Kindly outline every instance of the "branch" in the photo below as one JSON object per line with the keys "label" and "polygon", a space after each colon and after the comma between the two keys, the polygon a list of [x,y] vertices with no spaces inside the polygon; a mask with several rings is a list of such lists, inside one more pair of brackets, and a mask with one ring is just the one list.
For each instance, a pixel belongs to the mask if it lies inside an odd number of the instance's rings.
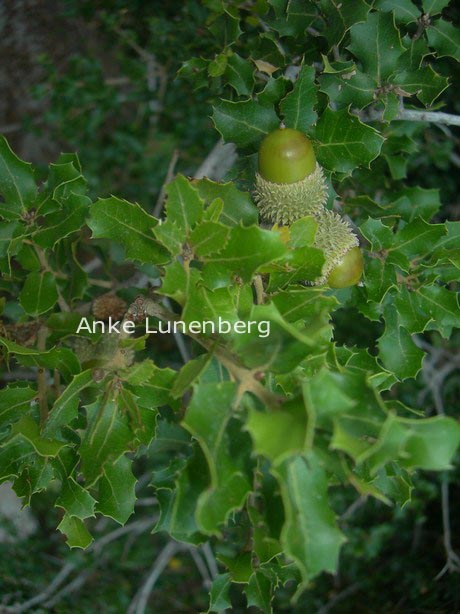
{"label": "branch", "polygon": [[[188,363],[192,358],[186,343],[184,337],[180,331],[174,331],[173,334],[174,339],[182,359],[183,363]],[[172,313],[172,307],[171,303],[167,297],[163,298],[163,303],[168,310]]]}
{"label": "branch", "polygon": [[[427,122],[437,124],[460,126],[460,115],[457,115],[441,112],[418,110],[401,108],[396,117],[391,121],[410,121]],[[359,117],[364,121],[383,121],[382,117],[383,112],[372,109],[370,110],[359,113]]]}
{"label": "branch", "polygon": [[[69,575],[77,568],[77,562],[66,562],[56,576],[42,592],[25,602],[6,607],[5,611],[14,614],[25,612],[33,607],[46,602],[46,608],[51,604],[54,605],[63,597],[81,587],[91,575],[92,571],[91,569],[82,572],[68,584],[60,588]],[[96,557],[106,545],[117,539],[127,534],[132,533],[140,534],[150,528],[157,520],[157,518],[141,519],[116,529],[96,540],[85,552],[86,555],[93,553]]]}
{"label": "branch", "polygon": [[82,587],[94,571],[95,570],[89,569],[85,569],[69,583],[62,588],[49,600],[43,604],[43,607],[49,609],[53,608],[60,600],[66,596],[76,591]]}
{"label": "branch", "polygon": [[[239,364],[236,359],[225,347],[217,345],[217,339],[210,339],[201,335],[192,333],[188,331],[187,335],[196,341],[215,356],[229,372],[240,384],[240,394],[246,392],[250,392],[256,396],[268,407],[272,409],[277,409],[281,401],[281,397],[270,391],[263,386],[258,379],[259,369],[249,369]],[[143,320],[147,316],[157,317],[159,319],[166,322],[172,323],[178,320],[178,316],[169,311],[152,299],[141,295],[130,305],[124,319],[136,322]]]}
{"label": "branch", "polygon": [[162,550],[156,559],[145,582],[136,594],[128,609],[128,614],[144,614],[149,597],[154,587],[156,582],[173,556],[181,547],[176,542],[170,541]]}
{"label": "branch", "polygon": [[[48,417],[47,386],[46,381],[46,373],[43,366],[39,366],[37,372],[37,380],[38,396],[40,416],[40,423],[42,428]],[[39,329],[37,335],[37,349],[42,352],[46,351],[46,341],[48,334],[48,329],[43,324]]]}
{"label": "branch", "polygon": [[87,548],[86,553],[94,552],[96,555],[108,544],[117,539],[129,533],[135,533],[139,534],[152,527],[152,525],[158,520],[157,516],[153,518],[143,519],[138,520],[117,528],[103,536],[95,541]]}
{"label": "branch", "polygon": [[220,139],[194,174],[194,179],[199,179],[206,177],[216,180],[222,179],[235,162],[236,158],[236,146],[232,143],[224,143],[222,139]]}
{"label": "branch", "polygon": [[443,532],[443,542],[447,560],[445,565],[435,578],[436,580],[443,576],[447,571],[452,572],[460,572],[460,558],[453,549],[452,542],[450,516],[449,491],[449,484],[447,474],[448,473],[444,472],[441,479],[441,494],[442,510]]}
{"label": "branch", "polygon": [[179,153],[178,150],[174,150],[171,159],[169,163],[165,180],[162,186],[153,212],[153,216],[158,218],[162,212],[163,206],[165,199],[165,189],[167,185],[173,180],[175,167],[179,157]]}
{"label": "branch", "polygon": [[68,576],[75,568],[75,564],[70,562],[69,562],[64,565],[51,583],[46,588],[43,592],[23,603],[12,606],[6,609],[7,612],[18,613],[24,612],[37,605],[47,600],[61,585]]}
{"label": "branch", "polygon": [[197,568],[202,578],[204,587],[209,590],[211,588],[212,582],[211,575],[210,577],[209,571],[204,563],[199,551],[193,546],[189,546],[187,549],[192,557]]}
{"label": "branch", "polygon": [[256,293],[256,301],[258,305],[264,304],[265,300],[265,292],[263,282],[261,275],[256,275],[253,282]]}
{"label": "branch", "polygon": [[343,513],[340,517],[339,520],[341,521],[345,521],[346,520],[353,515],[355,511],[364,505],[367,501],[367,496],[363,495],[361,495],[352,503],[350,505]]}
{"label": "branch", "polygon": [[202,551],[208,565],[209,570],[213,579],[220,573],[218,569],[216,560],[209,542],[206,542],[202,547]]}
{"label": "branch", "polygon": [[[445,380],[451,372],[457,368],[456,363],[452,360],[441,366],[444,359],[442,348],[436,348],[417,337],[418,345],[424,345],[424,349],[430,354],[423,363],[422,372],[427,388],[431,391],[437,415],[441,416],[445,415],[445,410],[442,392]],[[447,572],[460,572],[460,558],[456,553],[452,545],[452,538],[450,517],[449,488],[448,476],[447,472],[443,472],[441,479],[441,501],[443,532],[443,541],[446,558],[446,563],[434,579],[440,579]]]}
{"label": "branch", "polygon": [[351,585],[350,585],[340,592],[336,594],[327,603],[317,610],[316,614],[326,614],[333,610],[337,604],[356,592],[362,587],[362,583],[357,582]]}

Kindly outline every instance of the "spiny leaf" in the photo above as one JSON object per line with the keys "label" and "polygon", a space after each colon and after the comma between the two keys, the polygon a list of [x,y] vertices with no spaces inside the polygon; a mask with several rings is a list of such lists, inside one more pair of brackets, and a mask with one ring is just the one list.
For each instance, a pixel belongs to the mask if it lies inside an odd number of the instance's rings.
{"label": "spiny leaf", "polygon": [[395,69],[395,64],[404,51],[401,41],[399,31],[396,27],[392,13],[374,12],[368,14],[366,22],[353,25],[350,31],[351,43],[348,48],[362,64],[364,72],[374,77],[379,85],[383,85]]}
{"label": "spiny leaf", "polygon": [[378,156],[384,139],[376,130],[362,123],[357,117],[350,115],[346,109],[333,111],[328,107],[319,119],[316,127],[315,136],[318,142],[317,154],[319,162],[327,169],[337,172],[349,174],[359,166],[369,167],[371,161]]}
{"label": "spiny leaf", "polygon": [[184,419],[183,424],[199,443],[208,464],[210,477],[210,487],[200,495],[196,515],[196,519],[202,531],[212,534],[218,534],[222,523],[224,523],[231,512],[241,507],[251,487],[246,471],[248,446],[237,422],[232,420],[232,407],[236,393],[236,385],[232,382],[212,384],[201,384],[196,387]]}
{"label": "spiny leaf", "polygon": [[184,176],[180,175],[166,187],[166,192],[168,196],[166,203],[166,207],[168,222],[171,222],[188,234],[191,228],[201,219],[203,212],[203,203],[197,191],[190,181],[189,182]]}
{"label": "spiny leaf", "polygon": [[337,2],[333,0],[321,0],[320,4],[321,12],[325,16],[326,26],[324,34],[330,46],[339,45],[346,33],[353,24],[365,21],[371,6],[363,0],[357,0],[351,3]]}
{"label": "spiny leaf", "polygon": [[112,518],[117,522],[124,525],[133,512],[136,500],[135,487],[137,481],[132,472],[132,462],[124,455],[112,464],[108,463],[105,465],[103,474],[98,482],[98,501],[96,507],[96,511],[104,515]]}
{"label": "spiny leaf", "polygon": [[2,427],[9,423],[14,422],[22,416],[31,406],[31,402],[37,396],[37,392],[29,386],[25,387],[17,387],[13,385],[10,385],[0,391],[0,426]]}
{"label": "spiny leaf", "polygon": [[427,36],[429,45],[437,51],[438,57],[449,56],[460,62],[460,30],[452,24],[442,19],[438,19],[427,28]]}
{"label": "spiny leaf", "polygon": [[400,325],[400,317],[394,306],[390,306],[385,309],[385,331],[378,341],[379,351],[379,355],[385,367],[397,376],[401,380],[416,376],[422,366],[422,361],[425,355],[421,349],[416,346],[409,333]]}
{"label": "spiny leaf", "polygon": [[31,444],[40,456],[51,457],[57,456],[62,449],[69,444],[67,443],[48,438],[42,436],[38,425],[32,417],[25,415],[23,415],[19,421],[12,425],[10,437],[12,439],[17,437],[22,438]]}
{"label": "spiny leaf", "polygon": [[313,67],[307,66],[302,66],[292,91],[281,101],[280,106],[281,111],[284,117],[284,121],[287,127],[296,129],[304,132],[306,129],[316,121],[317,115],[314,109],[317,101],[315,79],[315,71]]}
{"label": "spiny leaf", "polygon": [[79,450],[79,455],[81,459],[81,469],[86,481],[87,486],[91,486],[102,473],[106,462],[115,461],[127,450],[134,436],[129,426],[128,417],[119,410],[117,402],[114,398],[103,397],[86,407],[88,418],[88,426],[83,436]]}
{"label": "spiny leaf", "polygon": [[112,197],[96,201],[90,209],[90,217],[88,224],[92,231],[94,238],[104,238],[112,240],[122,245],[125,249],[126,257],[145,263],[161,264],[167,261],[168,257],[164,248],[158,244],[153,235],[152,230],[158,222],[155,218],[149,215],[138,205],[112,196]]}
{"label": "spiny leaf", "polygon": [[237,54],[232,54],[228,59],[224,75],[229,85],[233,87],[236,92],[239,96],[247,96],[251,94],[254,82],[254,69],[250,62]]}
{"label": "spiny leaf", "polygon": [[71,548],[78,548],[85,549],[90,545],[93,540],[93,538],[87,529],[84,523],[81,519],[65,514],[57,528],[66,536],[66,543]]}
{"label": "spiny leaf", "polygon": [[333,511],[329,506],[327,491],[328,486],[327,477],[316,455],[311,452],[303,456],[297,456],[286,460],[276,468],[275,474],[279,482],[285,511],[285,523],[282,530],[281,538],[286,554],[296,562],[301,571],[303,582],[307,581],[322,571],[334,572],[337,568],[339,551],[345,539],[337,527]]}
{"label": "spiny leaf", "polygon": [[33,172],[32,165],[21,160],[12,152],[5,137],[0,134],[0,196],[3,196],[5,202],[0,204],[0,213],[5,219],[10,220],[17,218],[34,204],[37,190]]}
{"label": "spiny leaf", "polygon": [[278,233],[274,233],[254,226],[247,228],[240,226],[236,226],[231,230],[227,244],[222,250],[203,258],[207,263],[218,264],[233,274],[241,277],[243,281],[249,281],[259,267],[272,261],[281,256],[287,250]]}
{"label": "spiny leaf", "polygon": [[414,22],[418,20],[421,14],[417,7],[416,7],[411,0],[377,0],[376,6],[379,10],[390,13],[394,13],[396,21],[406,24]]}
{"label": "spiny leaf", "polygon": [[221,100],[214,106],[212,118],[216,128],[220,133],[226,142],[233,142],[239,147],[245,148],[251,146],[255,149],[265,135],[278,127],[280,122],[272,106],[264,106],[252,100],[248,100],[239,102],[233,102],[225,100]]}
{"label": "spiny leaf", "polygon": [[57,500],[55,505],[64,509],[67,515],[82,520],[86,518],[94,516],[94,512],[96,501],[85,488],[82,487],[72,476],[68,476],[66,480],[63,483],[61,492]]}
{"label": "spiny leaf", "polygon": [[77,417],[80,396],[83,390],[94,383],[92,375],[92,370],[87,370],[74,376],[71,383],[66,388],[54,404],[44,427],[43,433],[48,436],[52,437],[57,435],[61,427],[69,425],[72,420]]}
{"label": "spiny leaf", "polygon": [[236,226],[241,224],[244,226],[249,226],[258,222],[258,211],[251,198],[249,193],[239,190],[233,182],[225,183],[219,183],[211,181],[207,177],[193,182],[197,189],[201,197],[206,203],[209,208],[216,199],[222,199],[223,203],[223,209],[219,221],[227,226]]}
{"label": "spiny leaf", "polygon": [[50,271],[41,272],[35,271],[29,273],[19,296],[19,301],[25,312],[33,316],[39,315],[51,309],[56,303],[58,299],[58,294],[55,276]]}

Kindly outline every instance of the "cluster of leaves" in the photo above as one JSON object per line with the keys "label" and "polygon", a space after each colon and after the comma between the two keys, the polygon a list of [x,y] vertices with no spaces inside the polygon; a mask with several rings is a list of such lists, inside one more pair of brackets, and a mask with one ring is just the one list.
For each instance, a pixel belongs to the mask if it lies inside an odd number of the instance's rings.
{"label": "cluster of leaves", "polygon": [[[345,536],[337,523],[332,493],[353,491],[399,507],[410,502],[414,470],[449,470],[460,439],[460,426],[447,416],[426,417],[393,397],[396,385],[420,372],[424,354],[411,335],[436,333],[447,340],[460,325],[458,298],[460,221],[431,222],[441,207],[438,190],[405,185],[404,178],[423,123],[399,121],[400,97],[431,105],[449,84],[432,66],[440,55],[459,59],[459,35],[440,14],[448,2],[422,2],[423,13],[412,2],[342,3],[272,2],[212,4],[208,27],[223,48],[213,59],[191,58],[181,71],[200,87],[212,82],[221,93],[232,89],[238,99],[216,101],[212,118],[223,137],[251,157],[261,139],[280,122],[308,133],[344,207],[359,226],[365,258],[364,285],[336,292],[304,284],[319,276],[324,258],[313,246],[317,224],[308,216],[293,224],[287,245],[277,231],[262,228],[249,194],[233,182],[216,184],[208,179],[189,180],[180,175],[168,186],[165,216],[161,223],[139,205],[113,197],[90,202],[76,155],[63,155],[50,167],[47,179],[38,187],[32,167],[14,156],[4,139],[0,143],[0,262],[4,300],[2,345],[6,362],[37,372],[37,386],[19,379],[0,391],[0,480],[13,479],[16,492],[29,502],[33,494],[49,488],[64,513],[59,527],[70,546],[88,547],[92,519],[99,513],[124,524],[135,506],[133,459],[146,453],[155,463],[151,481],[162,509],[156,529],[194,545],[212,539],[225,572],[216,578],[211,591],[211,610],[222,611],[229,607],[229,585],[242,584],[249,604],[269,613],[274,592],[291,580],[298,594],[322,571],[334,572]],[[156,294],[144,290],[137,302],[135,282],[124,293],[131,305],[127,318],[150,316],[165,321],[241,320],[270,323],[270,335],[262,338],[255,327],[249,334],[192,334],[194,355],[181,369],[161,368],[143,352],[148,341],[140,323],[137,336],[110,339],[110,352],[100,352],[100,339],[88,334],[89,356],[78,348],[75,332],[99,286],[112,280],[89,278],[84,265],[95,257],[106,265],[124,259],[150,279]],[[344,309],[354,308],[365,318],[374,338],[369,348],[337,343],[340,331],[333,323]],[[61,374],[50,387],[50,373]]]}

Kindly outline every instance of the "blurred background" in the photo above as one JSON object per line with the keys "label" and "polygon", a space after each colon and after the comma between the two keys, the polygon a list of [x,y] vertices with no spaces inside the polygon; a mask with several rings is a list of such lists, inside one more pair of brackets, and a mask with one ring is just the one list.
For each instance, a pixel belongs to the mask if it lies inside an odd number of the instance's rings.
{"label": "blurred background", "polygon": [[[18,155],[43,169],[63,151],[78,151],[92,197],[114,195],[134,201],[153,212],[169,168],[192,176],[219,139],[209,118],[214,93],[205,87],[194,91],[188,81],[176,76],[182,62],[193,56],[212,55],[214,42],[206,26],[206,3],[192,0],[173,2],[135,0],[2,0],[0,7],[0,129]],[[340,573],[333,577],[324,575],[314,581],[295,607],[289,604],[291,588],[280,586],[273,609],[279,612],[393,612],[460,612],[460,567],[454,551],[460,552],[460,479],[458,463],[449,475],[422,474],[416,478],[412,504],[398,510],[373,500],[346,501],[336,492],[336,509],[345,510],[338,519],[348,539],[341,556]],[[0,486],[0,613],[12,603],[24,604],[14,611],[91,612],[126,612],[168,539],[163,534],[151,534],[158,512],[148,481],[163,452],[155,449],[155,461],[144,456],[137,461],[138,497],[136,512],[124,529],[104,517],[94,528],[100,536],[88,552],[70,551],[57,531],[59,509],[51,510],[45,494],[36,496],[31,508],[20,514],[18,500],[7,484]],[[418,379],[398,385],[394,393],[400,401],[432,414],[439,403],[448,415],[459,416],[460,381],[458,332],[449,344],[434,341]],[[408,168],[413,184],[442,188],[442,219],[460,220],[458,136],[453,129],[425,129]],[[173,556],[157,581],[147,612],[206,612],[213,559],[184,548]],[[342,310],[336,317],[342,336],[338,341],[353,344],[369,323],[355,313]],[[165,339],[159,359],[163,365],[180,366],[180,357],[173,339]],[[450,112],[458,113],[458,72],[451,75],[454,82],[446,98]],[[246,607],[242,591],[233,586],[235,612],[256,611]]]}

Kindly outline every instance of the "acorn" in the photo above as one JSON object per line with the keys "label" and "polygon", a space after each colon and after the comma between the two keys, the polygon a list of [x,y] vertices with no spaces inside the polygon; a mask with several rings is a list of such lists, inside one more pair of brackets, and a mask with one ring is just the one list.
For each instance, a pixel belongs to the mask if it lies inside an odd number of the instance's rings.
{"label": "acorn", "polygon": [[125,313],[127,308],[126,302],[115,294],[111,293],[107,293],[100,296],[94,300],[92,308],[93,315],[100,320],[108,320],[110,316],[115,321],[121,320]]}
{"label": "acorn", "polygon": [[325,259],[321,276],[315,280],[314,285],[322,285],[327,284],[332,288],[342,288],[358,284],[363,271],[363,257],[359,245],[358,238],[352,230],[349,224],[337,214],[324,208],[321,214],[317,216],[318,227],[314,243],[314,247],[322,249]]}
{"label": "acorn", "polygon": [[328,192],[323,172],[320,166],[317,162],[311,141],[300,131],[282,127],[273,131],[265,137],[259,149],[258,164],[258,170],[255,180],[254,199],[264,220],[269,223],[281,225],[289,225],[307,215],[318,216],[327,200]]}

